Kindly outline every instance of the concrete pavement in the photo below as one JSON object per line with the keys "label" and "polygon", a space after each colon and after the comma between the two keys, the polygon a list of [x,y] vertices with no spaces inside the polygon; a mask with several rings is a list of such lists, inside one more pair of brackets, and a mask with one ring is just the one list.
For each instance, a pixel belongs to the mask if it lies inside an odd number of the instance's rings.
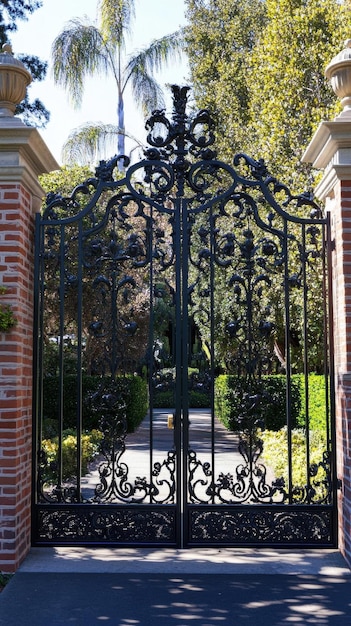
{"label": "concrete pavement", "polygon": [[[32,548],[26,560],[0,595],[0,626],[152,626],[301,626],[313,624],[317,626],[351,626],[351,572],[337,550],[228,549],[224,548],[192,549],[187,550],[114,548],[55,547],[51,548]],[[209,432],[207,411],[193,411],[192,416],[192,445],[203,457],[209,453]],[[132,471],[140,474],[147,465],[147,436],[143,429],[148,428],[146,421],[133,437]],[[168,412],[160,411],[155,423],[155,449],[162,455],[171,448],[173,433],[165,427]],[[218,464],[225,464],[228,453],[232,464],[235,453],[233,437],[228,440],[228,434],[224,428],[218,427]],[[84,488],[90,493],[98,479],[96,470],[86,477]]]}
{"label": "concrete pavement", "polygon": [[78,548],[33,548],[19,570],[0,595],[0,626],[97,626],[104,624],[111,626],[281,626],[299,626],[313,624],[319,626],[351,626],[351,573],[338,551],[305,550],[295,551],[260,549],[205,549],[199,550]]}

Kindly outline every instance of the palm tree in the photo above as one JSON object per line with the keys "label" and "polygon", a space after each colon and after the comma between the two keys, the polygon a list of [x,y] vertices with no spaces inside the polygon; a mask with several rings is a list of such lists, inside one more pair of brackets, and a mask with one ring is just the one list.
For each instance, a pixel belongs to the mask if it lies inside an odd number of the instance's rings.
{"label": "palm tree", "polygon": [[68,165],[88,165],[92,167],[96,164],[99,159],[108,157],[114,149],[115,143],[119,138],[121,134],[133,141],[135,145],[130,153],[139,148],[143,148],[143,144],[134,136],[128,133],[117,126],[110,124],[104,124],[101,122],[89,122],[73,130],[63,144],[62,153],[63,162]]}
{"label": "palm tree", "polygon": [[[130,86],[135,100],[144,112],[164,106],[162,91],[152,73],[158,70],[172,58],[180,58],[183,48],[183,40],[180,32],[173,33],[151,42],[150,46],[137,52],[127,59],[125,52],[125,37],[130,32],[135,13],[135,0],[100,0],[98,7],[100,22],[99,27],[91,23],[85,18],[76,18],[69,21],[65,28],[55,39],[52,47],[53,73],[55,82],[63,86],[70,94],[74,106],[79,107],[83,98],[85,77],[97,74],[113,74],[117,89],[118,153],[125,154],[125,142],[124,97],[127,86]],[[101,124],[102,134],[106,136]]]}

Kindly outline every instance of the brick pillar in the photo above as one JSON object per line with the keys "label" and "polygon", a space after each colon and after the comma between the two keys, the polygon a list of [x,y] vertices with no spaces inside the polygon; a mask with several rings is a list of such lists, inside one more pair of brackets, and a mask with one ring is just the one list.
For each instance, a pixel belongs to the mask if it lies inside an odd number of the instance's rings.
{"label": "brick pillar", "polygon": [[0,333],[0,572],[14,572],[30,548],[31,506],[32,401],[33,292],[33,244],[35,213],[39,210],[43,193],[38,181],[38,175],[59,168],[36,129],[27,127],[15,118],[0,119],[0,283],[6,287],[7,291],[0,301],[11,305],[18,322],[11,331]]}
{"label": "brick pillar", "polygon": [[337,449],[337,474],[342,486],[338,494],[339,542],[340,549],[351,567],[351,111],[344,112],[332,122],[322,122],[314,136],[304,155],[303,161],[313,163],[315,168],[324,170],[323,178],[315,190],[317,198],[325,202],[326,211],[330,211],[332,234],[332,283],[334,314],[333,326],[334,332],[335,381],[336,391],[336,427]]}

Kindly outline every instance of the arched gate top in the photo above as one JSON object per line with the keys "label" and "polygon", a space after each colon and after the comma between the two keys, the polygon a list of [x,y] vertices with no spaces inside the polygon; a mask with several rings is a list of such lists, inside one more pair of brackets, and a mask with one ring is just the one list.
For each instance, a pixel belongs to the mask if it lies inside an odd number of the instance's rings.
{"label": "arched gate top", "polygon": [[[231,164],[218,159],[215,143],[215,123],[208,110],[201,110],[192,116],[187,113],[187,107],[189,87],[172,85],[173,109],[171,118],[167,117],[165,110],[155,110],[146,122],[148,146],[144,150],[144,158],[133,164],[126,155],[116,155],[108,161],[100,161],[94,175],[77,186],[69,197],[48,193],[46,207],[42,216],[43,221],[65,222],[75,220],[92,211],[102,192],[107,189],[135,200],[147,203],[160,210],[171,213],[182,199],[186,201],[188,211],[195,213],[204,212],[212,206],[229,200],[250,202],[259,223],[257,204],[266,204],[272,211],[265,226],[270,227],[275,213],[286,220],[300,223],[325,222],[322,211],[309,191],[294,195],[289,188],[270,174],[263,159],[255,159],[243,153],[236,154]],[[121,163],[125,169],[123,176],[118,169]]]}

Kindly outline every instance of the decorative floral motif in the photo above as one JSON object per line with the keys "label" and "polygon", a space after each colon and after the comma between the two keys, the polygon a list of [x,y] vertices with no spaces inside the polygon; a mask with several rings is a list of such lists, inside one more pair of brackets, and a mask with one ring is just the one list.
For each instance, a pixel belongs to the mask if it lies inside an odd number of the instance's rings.
{"label": "decorative floral motif", "polygon": [[[43,359],[45,304],[54,302],[62,315],[56,331],[60,345],[72,326],[77,337],[78,379],[81,375],[84,342],[89,345],[89,371],[102,379],[99,391],[90,399],[98,414],[102,437],[96,483],[88,498],[79,484],[65,484],[58,467],[54,468],[58,479],[50,494],[43,486],[49,463],[38,442],[38,535],[40,541],[105,542],[150,544],[158,541],[174,546],[179,539],[182,514],[190,542],[198,545],[247,543],[256,544],[328,544],[332,543],[333,465],[330,443],[319,463],[306,464],[306,484],[296,485],[291,477],[272,476],[265,464],[261,431],[265,426],[265,404],[274,402],[264,384],[264,376],[272,370],[272,354],[289,378],[292,367],[290,344],[305,342],[300,351],[307,372],[307,331],[302,340],[290,320],[291,305],[300,298],[303,317],[308,318],[309,269],[318,265],[324,275],[327,220],[309,193],[295,195],[268,172],[265,162],[239,153],[230,165],[219,160],[215,148],[214,121],[207,110],[189,116],[186,109],[188,88],[173,86],[173,115],[169,120],[164,110],[154,111],[146,123],[148,145],[141,160],[131,165],[123,154],[101,162],[92,176],[74,189],[69,198],[49,193],[44,214],[38,217],[38,272],[40,320],[38,359]],[[235,447],[232,462],[217,471],[215,429],[211,433],[211,454],[204,455],[193,445],[188,425],[188,391],[184,375],[192,361],[192,324],[202,328],[201,345],[196,347],[199,360],[208,361],[208,370],[192,380],[193,390],[205,385],[213,402],[213,377],[220,367],[240,379],[240,388],[234,393],[235,415],[231,417]],[[174,447],[167,445],[160,456],[154,456],[152,427],[150,431],[150,459],[148,470],[133,478],[128,457],[127,421],[123,395],[116,382],[119,374],[140,369],[148,374],[151,402],[155,390],[170,390],[176,398],[177,410]],[[165,293],[175,321],[168,341],[174,344],[169,366],[176,374],[163,371],[162,346],[155,330],[155,303],[161,302]],[[42,414],[40,380],[38,375],[38,414]],[[127,169],[122,177],[117,168],[121,160]],[[217,284],[225,297],[214,297]],[[278,336],[278,326],[283,329],[282,342]],[[287,407],[290,400],[287,381]]]}

